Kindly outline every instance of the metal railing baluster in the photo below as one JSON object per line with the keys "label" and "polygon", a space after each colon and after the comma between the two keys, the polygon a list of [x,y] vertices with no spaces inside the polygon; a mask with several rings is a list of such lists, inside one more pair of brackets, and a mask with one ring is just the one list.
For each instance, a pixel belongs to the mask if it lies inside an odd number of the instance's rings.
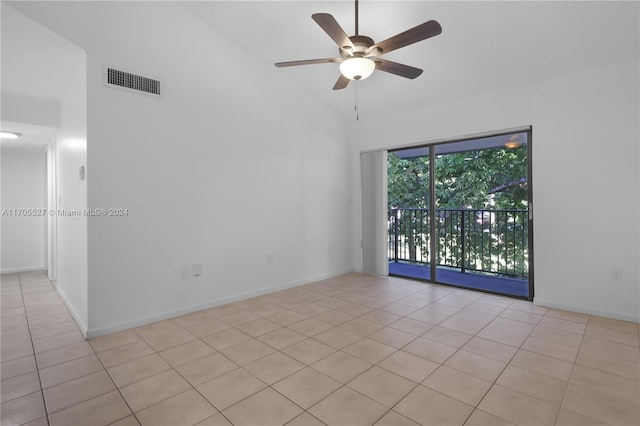
{"label": "metal railing baluster", "polygon": [[389,208],[389,257],[397,262],[402,261],[426,264],[434,255],[438,266],[458,269],[462,272],[479,272],[521,278],[528,278],[527,210],[446,209],[437,209],[435,217],[437,230],[436,253],[430,253],[428,246],[430,238],[429,233],[424,230],[428,227],[430,218],[429,209],[409,208]]}

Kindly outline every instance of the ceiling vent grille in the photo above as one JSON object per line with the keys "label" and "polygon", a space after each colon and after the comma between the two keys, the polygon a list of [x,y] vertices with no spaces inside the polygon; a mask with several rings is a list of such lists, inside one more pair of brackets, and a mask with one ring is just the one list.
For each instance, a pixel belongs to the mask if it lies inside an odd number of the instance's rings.
{"label": "ceiling vent grille", "polygon": [[161,96],[161,82],[158,80],[122,71],[109,67],[105,67],[105,85],[112,87],[157,96]]}

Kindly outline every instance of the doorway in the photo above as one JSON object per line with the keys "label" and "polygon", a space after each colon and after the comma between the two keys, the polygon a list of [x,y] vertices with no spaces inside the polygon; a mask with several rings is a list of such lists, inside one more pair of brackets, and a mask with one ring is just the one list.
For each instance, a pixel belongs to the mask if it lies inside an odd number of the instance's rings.
{"label": "doorway", "polygon": [[389,152],[387,165],[389,274],[532,300],[533,296],[532,239],[533,223],[531,191],[531,128],[521,131],[394,150]]}

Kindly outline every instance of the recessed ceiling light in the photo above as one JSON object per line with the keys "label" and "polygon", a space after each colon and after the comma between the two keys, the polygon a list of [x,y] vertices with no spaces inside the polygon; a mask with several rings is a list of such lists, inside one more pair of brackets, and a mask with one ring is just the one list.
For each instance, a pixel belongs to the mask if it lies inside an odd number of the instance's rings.
{"label": "recessed ceiling light", "polygon": [[0,138],[3,139],[17,139],[21,137],[22,136],[20,133],[7,131],[0,131]]}

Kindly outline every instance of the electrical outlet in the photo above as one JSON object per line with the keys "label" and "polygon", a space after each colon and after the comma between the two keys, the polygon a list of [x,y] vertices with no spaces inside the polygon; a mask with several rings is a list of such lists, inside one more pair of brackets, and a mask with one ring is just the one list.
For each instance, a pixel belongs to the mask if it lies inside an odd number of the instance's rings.
{"label": "electrical outlet", "polygon": [[613,273],[612,280],[615,281],[622,281],[623,272],[621,267],[616,267],[613,269]]}
{"label": "electrical outlet", "polygon": [[202,275],[202,265],[200,264],[195,264],[191,265],[191,276],[196,277],[198,277]]}
{"label": "electrical outlet", "polygon": [[267,264],[273,264],[274,262],[274,256],[271,252],[270,254],[267,254]]}
{"label": "electrical outlet", "polygon": [[189,265],[181,265],[180,268],[180,277],[184,278],[189,277]]}

